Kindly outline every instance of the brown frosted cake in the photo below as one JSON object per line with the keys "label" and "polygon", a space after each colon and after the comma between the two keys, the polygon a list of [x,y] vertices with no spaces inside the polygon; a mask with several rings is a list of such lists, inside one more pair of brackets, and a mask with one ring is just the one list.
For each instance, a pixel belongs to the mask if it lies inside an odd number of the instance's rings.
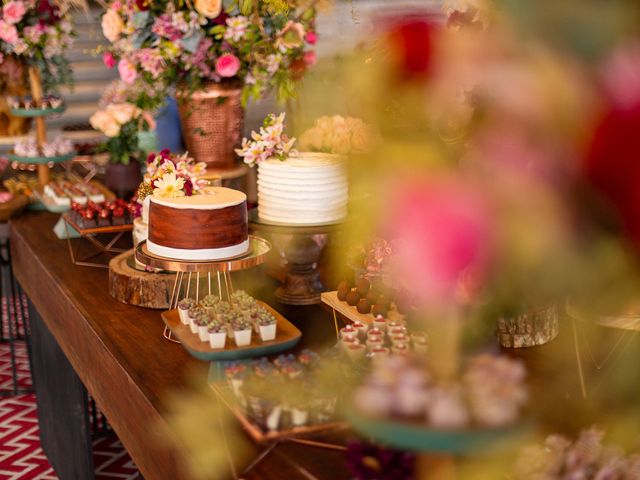
{"label": "brown frosted cake", "polygon": [[149,232],[147,247],[150,253],[161,257],[191,261],[209,261],[230,258],[245,254],[249,249],[246,195],[240,191],[219,187],[206,188],[203,194],[173,198],[165,198],[151,197],[149,209]]}

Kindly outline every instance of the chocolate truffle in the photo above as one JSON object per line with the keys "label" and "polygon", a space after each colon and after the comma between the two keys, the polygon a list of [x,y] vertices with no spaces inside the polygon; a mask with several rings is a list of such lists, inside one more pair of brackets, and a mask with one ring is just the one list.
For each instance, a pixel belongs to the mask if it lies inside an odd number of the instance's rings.
{"label": "chocolate truffle", "polygon": [[341,283],[337,291],[337,297],[340,301],[344,301],[348,298],[347,297],[351,290],[348,285],[344,285]]}
{"label": "chocolate truffle", "polygon": [[346,299],[347,303],[351,306],[356,306],[360,300],[360,296],[354,289],[347,294]]}
{"label": "chocolate truffle", "polygon": [[356,289],[358,293],[361,297],[365,297],[369,291],[370,287],[370,283],[366,278],[362,278],[360,279],[359,279],[356,285]]}
{"label": "chocolate truffle", "polygon": [[365,298],[361,299],[360,299],[357,305],[357,311],[362,314],[367,314],[371,312],[371,303]]}

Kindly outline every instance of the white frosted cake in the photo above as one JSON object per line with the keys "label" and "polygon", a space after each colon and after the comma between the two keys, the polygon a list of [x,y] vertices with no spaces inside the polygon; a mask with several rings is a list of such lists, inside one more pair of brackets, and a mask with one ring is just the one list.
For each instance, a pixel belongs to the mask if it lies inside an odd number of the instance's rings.
{"label": "white frosted cake", "polygon": [[309,225],[330,223],[342,220],[347,215],[348,186],[344,158],[340,156],[320,153],[301,152],[295,157],[291,157],[284,161],[269,159],[258,164],[258,216],[265,221],[299,225]]}

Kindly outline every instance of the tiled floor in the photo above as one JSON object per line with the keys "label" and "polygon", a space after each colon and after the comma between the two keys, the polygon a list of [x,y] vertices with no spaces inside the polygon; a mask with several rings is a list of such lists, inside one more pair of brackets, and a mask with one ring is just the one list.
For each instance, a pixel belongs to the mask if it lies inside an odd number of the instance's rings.
{"label": "tiled floor", "polygon": [[[58,478],[48,462],[40,446],[35,395],[31,393],[0,399],[0,480],[54,480]],[[94,441],[94,459],[96,470],[96,478],[100,480],[112,479],[131,480],[142,478],[133,462],[115,435],[109,434]],[[16,343],[17,369],[20,387],[28,388],[31,384],[27,351],[24,341]],[[11,361],[9,345],[3,342],[0,346],[0,390],[12,389]]]}

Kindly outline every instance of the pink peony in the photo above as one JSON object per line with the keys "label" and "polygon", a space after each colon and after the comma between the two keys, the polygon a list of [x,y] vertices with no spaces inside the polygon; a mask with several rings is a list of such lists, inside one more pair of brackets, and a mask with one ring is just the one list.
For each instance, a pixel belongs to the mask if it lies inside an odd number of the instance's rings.
{"label": "pink peony", "polygon": [[240,68],[240,61],[235,55],[231,54],[224,54],[217,59],[215,66],[216,72],[222,77],[231,77],[235,76],[238,72]]}
{"label": "pink peony", "polygon": [[121,59],[118,65],[118,70],[121,78],[124,83],[130,85],[134,83],[137,77],[137,73],[134,65],[129,61],[125,59]]}
{"label": "pink peony", "polygon": [[397,239],[395,253],[391,261],[391,268],[397,279],[405,288],[409,296],[415,300],[419,306],[433,308],[450,306],[458,300],[460,283],[465,281],[465,276],[471,269],[477,282],[481,280],[486,272],[493,242],[490,210],[482,197],[472,186],[459,182],[410,179],[399,184],[392,190],[387,207],[383,231],[385,237]]}
{"label": "pink peony", "polygon": [[310,44],[313,45],[315,45],[317,41],[317,35],[315,32],[311,31],[310,31],[306,33],[305,37],[305,41]]}
{"label": "pink peony", "polygon": [[26,8],[23,2],[14,0],[7,3],[2,10],[3,16],[4,21],[10,24],[16,24],[22,20],[26,12]]}
{"label": "pink peony", "polygon": [[8,43],[13,46],[17,45],[19,40],[18,32],[15,26],[10,24],[3,20],[0,20],[0,39]]}
{"label": "pink peony", "polygon": [[110,69],[114,68],[117,62],[114,56],[111,52],[105,52],[102,57],[103,62],[106,67]]}

